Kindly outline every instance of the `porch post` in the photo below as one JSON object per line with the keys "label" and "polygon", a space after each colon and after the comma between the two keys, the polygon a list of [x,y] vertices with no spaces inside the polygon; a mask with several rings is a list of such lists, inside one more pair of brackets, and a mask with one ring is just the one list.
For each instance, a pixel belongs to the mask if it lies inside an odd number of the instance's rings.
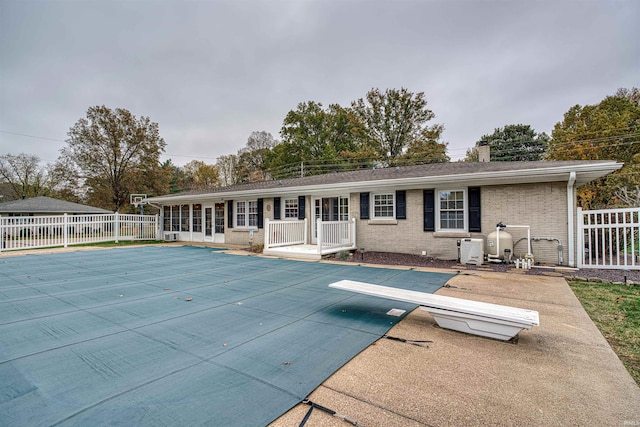
{"label": "porch post", "polygon": [[354,218],[352,218],[351,223],[351,243],[353,248],[357,248],[356,239],[356,219]]}
{"label": "porch post", "polygon": [[269,218],[265,218],[264,223],[264,249],[269,249],[270,247],[270,238],[271,234],[270,229],[270,223]]}
{"label": "porch post", "polygon": [[305,244],[309,243],[308,236],[308,220],[305,216],[304,223],[304,229],[303,234],[304,232],[304,240],[303,238],[304,244]]}
{"label": "porch post", "polygon": [[317,231],[317,240],[318,254],[322,255],[322,223],[321,218],[316,219]]}

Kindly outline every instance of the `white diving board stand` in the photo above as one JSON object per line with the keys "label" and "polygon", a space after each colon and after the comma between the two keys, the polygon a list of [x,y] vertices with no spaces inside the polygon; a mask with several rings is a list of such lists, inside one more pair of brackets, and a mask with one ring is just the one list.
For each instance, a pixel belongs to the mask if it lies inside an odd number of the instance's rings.
{"label": "white diving board stand", "polygon": [[367,295],[416,304],[422,309],[432,314],[437,323],[440,327],[476,335],[507,341],[513,338],[523,329],[529,329],[533,326],[539,326],[539,315],[537,311],[444,296],[428,293],[383,286],[348,280],[342,280],[329,285],[329,287]]}

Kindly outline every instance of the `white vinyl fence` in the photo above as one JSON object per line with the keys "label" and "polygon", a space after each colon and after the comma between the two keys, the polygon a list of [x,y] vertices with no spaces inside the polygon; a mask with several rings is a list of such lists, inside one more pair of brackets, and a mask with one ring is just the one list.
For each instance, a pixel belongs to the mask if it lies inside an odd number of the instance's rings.
{"label": "white vinyl fence", "polygon": [[640,208],[593,210],[584,211],[579,207],[577,211],[578,235],[578,268],[619,269],[640,270]]}
{"label": "white vinyl fence", "polygon": [[130,240],[156,240],[158,235],[158,217],[154,215],[145,215],[123,214],[112,214],[65,215],[47,216],[34,216],[0,217],[0,251],[63,246],[111,241]]}

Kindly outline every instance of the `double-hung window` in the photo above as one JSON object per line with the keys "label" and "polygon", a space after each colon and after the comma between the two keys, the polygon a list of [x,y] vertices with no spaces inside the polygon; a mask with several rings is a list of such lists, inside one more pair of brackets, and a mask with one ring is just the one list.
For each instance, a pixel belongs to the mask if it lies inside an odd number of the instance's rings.
{"label": "double-hung window", "polygon": [[438,192],[438,200],[437,204],[438,210],[438,225],[440,230],[447,231],[465,231],[467,227],[465,211],[466,207],[466,194],[465,190],[442,190]]}
{"label": "double-hung window", "polygon": [[298,198],[285,198],[283,203],[284,205],[284,219],[298,219]]}
{"label": "double-hung window", "polygon": [[236,227],[243,228],[258,227],[258,203],[256,199],[251,201],[240,201],[236,202]]}
{"label": "double-hung window", "polygon": [[393,219],[395,210],[394,199],[394,193],[388,193],[384,194],[373,194],[373,219]]}

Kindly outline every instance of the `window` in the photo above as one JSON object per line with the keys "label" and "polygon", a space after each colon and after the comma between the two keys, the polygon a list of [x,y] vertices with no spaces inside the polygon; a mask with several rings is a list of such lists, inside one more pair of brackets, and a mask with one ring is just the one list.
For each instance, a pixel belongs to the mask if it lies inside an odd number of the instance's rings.
{"label": "window", "polygon": [[251,201],[240,201],[236,202],[236,227],[258,227],[258,203],[256,199]]}
{"label": "window", "polygon": [[258,202],[254,200],[255,201],[249,201],[248,203],[249,207],[248,218],[249,227],[257,227],[258,225]]}
{"label": "window", "polygon": [[180,231],[184,232],[188,232],[189,230],[189,205],[181,205],[181,209],[180,213],[181,215],[180,222],[181,228],[180,226]]}
{"label": "window", "polygon": [[394,218],[394,196],[393,192],[388,194],[373,194],[373,218]]}
{"label": "window", "polygon": [[298,219],[298,198],[288,198],[284,200],[284,219]]}
{"label": "window", "polygon": [[450,190],[446,191],[438,191],[438,206],[439,230],[466,230],[465,215],[465,190]]}
{"label": "window", "polygon": [[171,228],[171,207],[169,206],[164,206],[163,211],[163,230],[168,231],[172,231]]}
{"label": "window", "polygon": [[339,206],[340,216],[340,220],[343,221],[347,221],[349,218],[349,199],[345,197],[341,197],[339,201],[340,207]]}
{"label": "window", "polygon": [[175,205],[171,207],[171,230],[169,231],[179,231],[180,229],[180,206],[176,205]]}
{"label": "window", "polygon": [[247,223],[246,210],[246,202],[242,201],[236,203],[236,226],[239,227],[246,227]]}
{"label": "window", "polygon": [[202,205],[198,204],[194,204],[193,207],[193,231],[196,232],[202,232]]}

